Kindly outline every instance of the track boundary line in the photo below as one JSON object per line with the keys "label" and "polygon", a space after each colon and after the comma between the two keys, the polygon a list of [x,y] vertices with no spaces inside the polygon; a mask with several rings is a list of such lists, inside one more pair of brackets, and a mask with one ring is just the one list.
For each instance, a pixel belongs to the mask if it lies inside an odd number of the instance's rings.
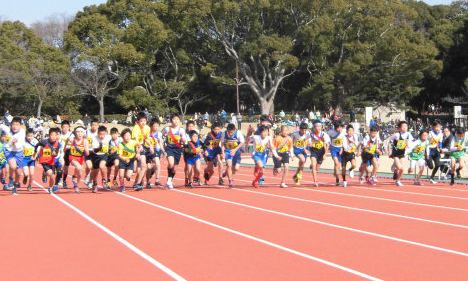
{"label": "track boundary line", "polygon": [[329,206],[346,209],[372,213],[376,214],[389,216],[419,221],[443,225],[461,228],[468,229],[468,226],[450,223],[432,220],[415,217],[378,211],[360,208],[342,205],[324,202],[306,199],[288,196],[268,193],[249,190],[237,188],[233,188],[233,190],[252,193],[281,198],[305,202],[323,205]]}
{"label": "track boundary line", "polygon": [[[170,269],[147,254],[132,244],[109,229],[98,222],[70,203],[55,194],[51,194],[54,198],[63,204],[71,209],[91,223],[119,242],[144,259],[161,270],[172,278],[179,281],[187,281],[185,279]],[[37,184],[41,189],[46,190],[44,187],[35,181],[32,181]]]}
{"label": "track boundary line", "polygon": [[430,245],[413,241],[376,233],[357,229],[316,220],[303,217],[289,214],[282,212],[267,209],[245,204],[227,200],[212,197],[174,189],[173,191],[176,192],[183,193],[208,199],[222,202],[240,206],[261,211],[275,214],[296,219],[310,222],[336,228],[368,235],[399,242],[414,245],[439,251],[458,255],[468,257],[468,253],[458,251]]}
{"label": "track boundary line", "polygon": [[234,234],[259,242],[263,244],[268,245],[281,250],[318,262],[341,270],[364,278],[369,280],[378,281],[383,281],[383,280],[344,266],[339,265],[335,263],[313,256],[297,251],[263,239],[238,231],[210,222],[188,214],[159,205],[155,203],[151,202],[123,193],[115,192],[118,195],[123,196],[136,201],[167,211],[199,222],[228,232]]}

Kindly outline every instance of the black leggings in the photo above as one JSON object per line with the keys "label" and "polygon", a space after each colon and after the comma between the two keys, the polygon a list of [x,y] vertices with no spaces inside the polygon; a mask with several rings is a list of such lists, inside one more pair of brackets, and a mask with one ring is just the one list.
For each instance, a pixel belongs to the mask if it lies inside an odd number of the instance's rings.
{"label": "black leggings", "polygon": [[434,177],[438,170],[441,165],[440,159],[440,155],[438,152],[434,153],[430,152],[429,156],[426,161],[429,169],[432,169],[432,173],[431,177]]}

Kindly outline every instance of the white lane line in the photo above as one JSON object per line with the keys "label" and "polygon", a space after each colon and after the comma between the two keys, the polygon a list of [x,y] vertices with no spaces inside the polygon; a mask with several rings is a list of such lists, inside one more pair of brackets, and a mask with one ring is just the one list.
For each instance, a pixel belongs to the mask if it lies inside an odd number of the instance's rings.
{"label": "white lane line", "polygon": [[326,260],[297,251],[274,243],[228,228],[193,216],[159,205],[124,193],[114,192],[117,194],[140,202],[184,217],[228,232],[234,234],[265,244],[284,251],[290,253],[321,263],[364,278],[370,280],[379,281],[377,280],[382,280],[364,273],[348,268]]}
{"label": "white lane line", "polygon": [[[71,209],[106,233],[128,248],[132,251],[152,264],[161,270],[174,279],[180,281],[185,281],[185,279],[176,273],[141,250],[135,246],[107,228],[68,202],[55,194],[51,194],[53,197]],[[33,182],[44,190],[46,190],[44,187],[35,181]]]}
{"label": "white lane line", "polygon": [[314,223],[336,228],[368,235],[399,242],[418,246],[438,251],[449,253],[466,257],[468,257],[468,253],[458,251],[435,246],[417,242],[376,233],[353,228],[334,224],[302,217],[268,209],[253,206],[241,203],[207,196],[184,191],[180,190],[174,190],[172,191],[191,195],[221,202],[244,207],[256,210],[261,211],[292,218]]}
{"label": "white lane line", "polygon": [[377,188],[367,187],[355,186],[350,187],[359,189],[370,190],[386,192],[400,193],[405,194],[409,194],[427,196],[431,197],[444,198],[455,199],[459,200],[463,200],[468,201],[468,198],[452,196],[444,195],[432,194],[428,193],[424,193],[405,191],[393,190]]}
{"label": "white lane line", "polygon": [[299,201],[323,205],[340,208],[358,211],[371,213],[388,216],[425,222],[461,228],[468,229],[468,226],[438,221],[425,219],[421,218],[402,215],[391,213],[382,212],[373,210],[359,208],[347,206],[318,201],[294,197],[280,195],[268,193],[249,190],[236,188],[232,189],[239,191],[252,193],[275,197],[282,198]]}
{"label": "white lane line", "polygon": [[[444,206],[421,203],[392,199],[378,197],[368,196],[356,194],[337,192],[321,190],[312,187],[310,188],[305,188],[297,187],[293,186],[292,189],[304,190],[314,192],[333,194],[344,196],[356,197],[377,200],[386,201],[399,203],[406,204],[421,206],[434,208],[438,208],[452,210],[467,212],[468,212],[468,209]],[[252,182],[247,180],[235,179],[235,181],[250,182]],[[279,186],[279,184],[275,184],[275,186]],[[270,186],[268,183],[266,186]]]}

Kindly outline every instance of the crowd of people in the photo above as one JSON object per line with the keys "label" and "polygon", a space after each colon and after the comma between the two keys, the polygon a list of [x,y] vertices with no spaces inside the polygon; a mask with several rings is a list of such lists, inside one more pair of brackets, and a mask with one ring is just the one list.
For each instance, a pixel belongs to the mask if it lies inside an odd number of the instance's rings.
{"label": "crowd of people", "polygon": [[[271,153],[274,166],[273,175],[283,174],[280,187],[286,188],[291,157],[298,157],[299,164],[293,178],[294,184],[299,185],[309,157],[313,185],[318,186],[318,172],[325,158],[330,154],[334,164],[334,174],[337,186],[347,187],[347,176],[354,179],[354,174],[359,172],[359,182],[375,185],[377,181],[378,159],[386,152],[393,160],[394,181],[397,186],[403,186],[401,180],[404,173],[403,162],[407,157],[410,162],[409,174],[418,169],[414,183],[422,186],[421,176],[426,166],[433,170],[429,180],[432,184],[436,184],[434,177],[441,166],[441,158],[450,159],[451,184],[455,184],[455,175],[460,176],[460,170],[464,168],[463,158],[465,151],[466,136],[464,130],[458,128],[454,135],[438,121],[433,122],[431,130],[421,130],[415,138],[408,130],[408,122],[399,120],[396,131],[383,141],[380,137],[380,127],[374,123],[364,138],[358,136],[351,124],[346,125],[340,120],[334,121],[332,128],[325,132],[321,120],[315,120],[311,129],[307,123],[300,123],[292,133],[289,126],[283,125],[274,133],[270,116],[262,116],[257,128],[249,127],[246,136],[232,122],[225,126],[218,122],[211,124],[209,133],[202,135],[196,128],[196,123],[190,119],[183,128],[179,115],[171,114],[168,126],[161,129],[160,118],[151,118],[143,111],[137,115],[133,129],[127,128],[119,132],[117,128],[108,129],[96,120],[91,120],[89,127],[77,126],[71,131],[70,121],[62,121],[59,127],[50,128],[45,138],[37,140],[31,127],[24,131],[20,117],[11,118],[8,125],[0,125],[0,174],[4,190],[10,190],[16,195],[22,183],[28,190],[32,190],[36,164],[42,166],[42,182],[47,185],[49,193],[54,193],[63,188],[72,188],[78,194],[83,184],[94,192],[98,192],[98,183],[100,179],[103,187],[109,189],[117,188],[121,192],[130,187],[137,191],[155,186],[164,187],[160,180],[161,166],[160,157],[167,157],[167,180],[164,186],[172,190],[177,167],[183,158],[185,186],[209,185],[216,171],[218,176],[217,185],[224,185],[227,177],[227,187],[234,187],[234,174],[240,169],[241,152],[251,145],[253,149],[251,157],[255,165],[252,186],[258,187],[265,182],[265,168]],[[358,168],[356,164],[356,157],[362,157],[362,165]],[[207,165],[202,169],[202,158]]]}

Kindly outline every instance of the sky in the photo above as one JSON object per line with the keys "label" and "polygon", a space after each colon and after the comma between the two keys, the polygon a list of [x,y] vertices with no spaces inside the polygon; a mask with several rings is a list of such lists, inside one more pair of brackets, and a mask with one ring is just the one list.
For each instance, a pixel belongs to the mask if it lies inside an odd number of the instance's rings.
{"label": "sky", "polygon": [[[54,14],[64,14],[73,15],[85,6],[104,3],[107,0],[0,0],[0,19],[13,21],[17,20],[21,21],[27,25],[29,25],[34,22],[42,20]],[[445,4],[450,4],[453,0],[423,0],[430,5]]]}

